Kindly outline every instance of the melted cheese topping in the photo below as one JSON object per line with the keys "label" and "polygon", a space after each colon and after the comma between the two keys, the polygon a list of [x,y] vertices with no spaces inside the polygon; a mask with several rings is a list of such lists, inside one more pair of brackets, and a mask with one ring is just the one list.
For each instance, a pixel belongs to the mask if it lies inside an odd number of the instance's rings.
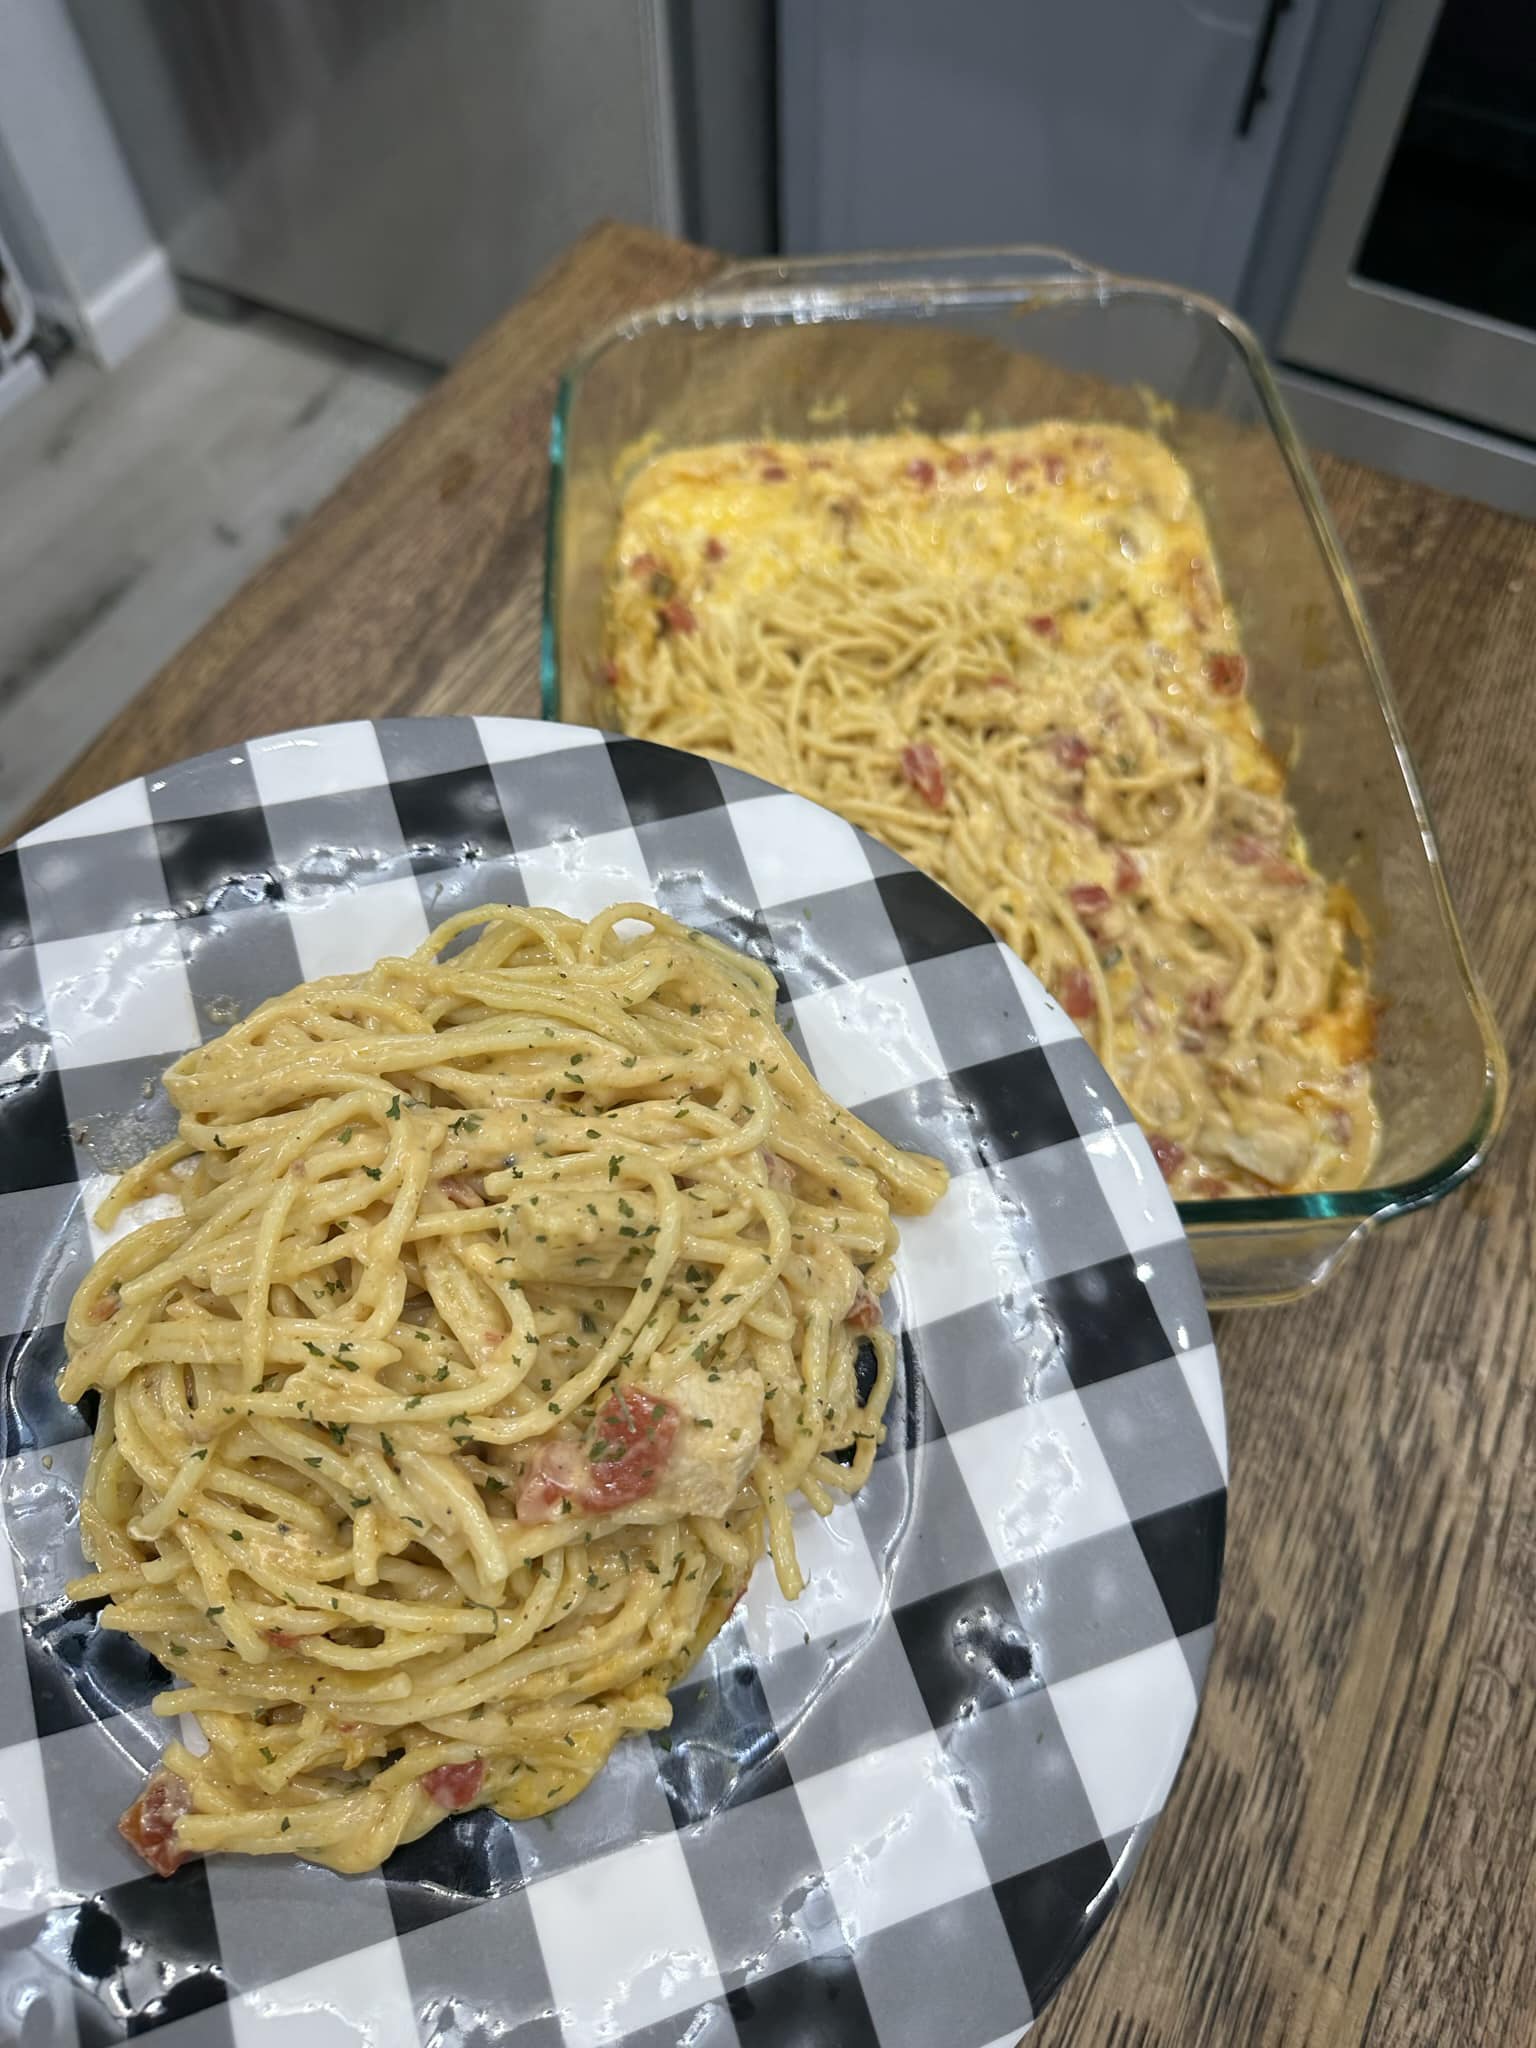
{"label": "melted cheese topping", "polygon": [[963,898],[1027,961],[1082,1027],[1150,1135],[1161,1168],[1180,1197],[1205,1198],[1357,1186],[1369,1167],[1377,1134],[1367,1075],[1373,1008],[1351,950],[1360,922],[1350,897],[1314,872],[1247,693],[1247,670],[1188,476],[1166,448],[1145,432],[1054,421],[987,437],[903,435],[781,444],[719,444],[671,452],[642,468],[627,491],[609,584],[605,671],[622,729],[724,760],[827,804],[896,848]]}

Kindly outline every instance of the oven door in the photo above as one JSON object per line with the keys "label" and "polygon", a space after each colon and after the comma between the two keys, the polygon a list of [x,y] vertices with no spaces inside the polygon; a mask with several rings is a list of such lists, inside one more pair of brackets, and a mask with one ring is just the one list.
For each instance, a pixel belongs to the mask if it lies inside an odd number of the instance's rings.
{"label": "oven door", "polygon": [[1494,0],[1387,0],[1279,345],[1285,361],[1536,443],[1536,8]]}

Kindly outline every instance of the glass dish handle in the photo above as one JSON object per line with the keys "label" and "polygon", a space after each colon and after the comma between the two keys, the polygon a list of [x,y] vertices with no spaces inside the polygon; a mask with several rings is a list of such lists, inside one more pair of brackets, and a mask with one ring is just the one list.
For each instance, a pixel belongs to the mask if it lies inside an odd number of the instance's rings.
{"label": "glass dish handle", "polygon": [[732,262],[700,288],[697,296],[731,295],[745,290],[782,288],[803,283],[831,289],[928,280],[985,282],[1107,278],[1110,273],[1062,249],[1042,244],[1024,244],[761,258]]}
{"label": "glass dish handle", "polygon": [[691,303],[703,307],[729,302],[738,305],[784,308],[840,307],[848,311],[926,290],[939,294],[999,290],[1055,284],[1111,283],[1112,274],[1066,251],[1045,245],[1003,245],[986,247],[763,258],[731,264],[691,294]]}

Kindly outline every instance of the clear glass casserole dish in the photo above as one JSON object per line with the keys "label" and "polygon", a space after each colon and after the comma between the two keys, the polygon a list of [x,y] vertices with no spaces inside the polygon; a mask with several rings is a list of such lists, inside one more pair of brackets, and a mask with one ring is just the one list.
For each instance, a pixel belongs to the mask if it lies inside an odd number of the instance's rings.
{"label": "clear glass casserole dish", "polygon": [[732,269],[691,297],[629,316],[593,343],[564,377],[554,419],[542,658],[544,716],[609,727],[620,722],[602,670],[603,594],[623,493],[636,467],[669,448],[725,439],[813,438],[829,433],[996,431],[1051,417],[1117,422],[1156,433],[1184,465],[1196,487],[1249,662],[1250,691],[1269,743],[1287,764],[1288,791],[1317,869],[1351,888],[1370,926],[1369,977],[1381,1007],[1374,1078],[1382,1134],[1370,1185],[1348,1191],[1180,1203],[1211,1305],[1249,1305],[1295,1298],[1321,1282],[1369,1227],[1439,1198],[1481,1163],[1503,1113],[1505,1058],[1455,920],[1430,822],[1377,649],[1316,484],[1255,339],[1215,303],[1168,287],[1111,277],[1050,249],[1022,248],[753,264]]}

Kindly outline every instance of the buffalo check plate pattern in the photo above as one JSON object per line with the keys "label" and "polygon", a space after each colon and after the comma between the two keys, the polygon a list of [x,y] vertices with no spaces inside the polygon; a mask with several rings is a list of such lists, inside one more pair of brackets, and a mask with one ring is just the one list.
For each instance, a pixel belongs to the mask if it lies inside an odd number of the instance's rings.
{"label": "buffalo check plate pattern", "polygon": [[[588,2046],[976,2048],[1015,2041],[1052,1995],[1125,1886],[1188,1742],[1209,1650],[1222,1559],[1227,1451],[1216,1361],[1189,1250],[1144,1141],[1071,1022],[949,894],[824,810],[705,760],[578,727],[484,718],[361,722],[261,739],[122,785],[0,854],[0,1421],[0,2040],[88,2048],[153,2031],[166,2048],[584,2048]],[[171,1129],[161,1070],[269,994],[415,946],[440,919],[482,902],[530,900],[578,913],[647,898],[773,964],[786,1026],[826,1087],[888,1136],[942,1155],[954,1186],[931,1217],[908,1221],[888,1316],[901,1331],[903,1373],[870,1485],[826,1521],[801,1516],[808,1593],[789,1607],[763,1573],[699,1669],[677,1689],[670,1732],[625,1743],[592,1789],[544,1822],[459,1815],[361,1879],[278,1858],[194,1862],[166,1881],[144,1872],[114,1828],[161,1743],[149,1703],[167,1674],[68,1598],[89,1419],[55,1396],[66,1303],[94,1255],[91,1213],[104,1179]]]}

